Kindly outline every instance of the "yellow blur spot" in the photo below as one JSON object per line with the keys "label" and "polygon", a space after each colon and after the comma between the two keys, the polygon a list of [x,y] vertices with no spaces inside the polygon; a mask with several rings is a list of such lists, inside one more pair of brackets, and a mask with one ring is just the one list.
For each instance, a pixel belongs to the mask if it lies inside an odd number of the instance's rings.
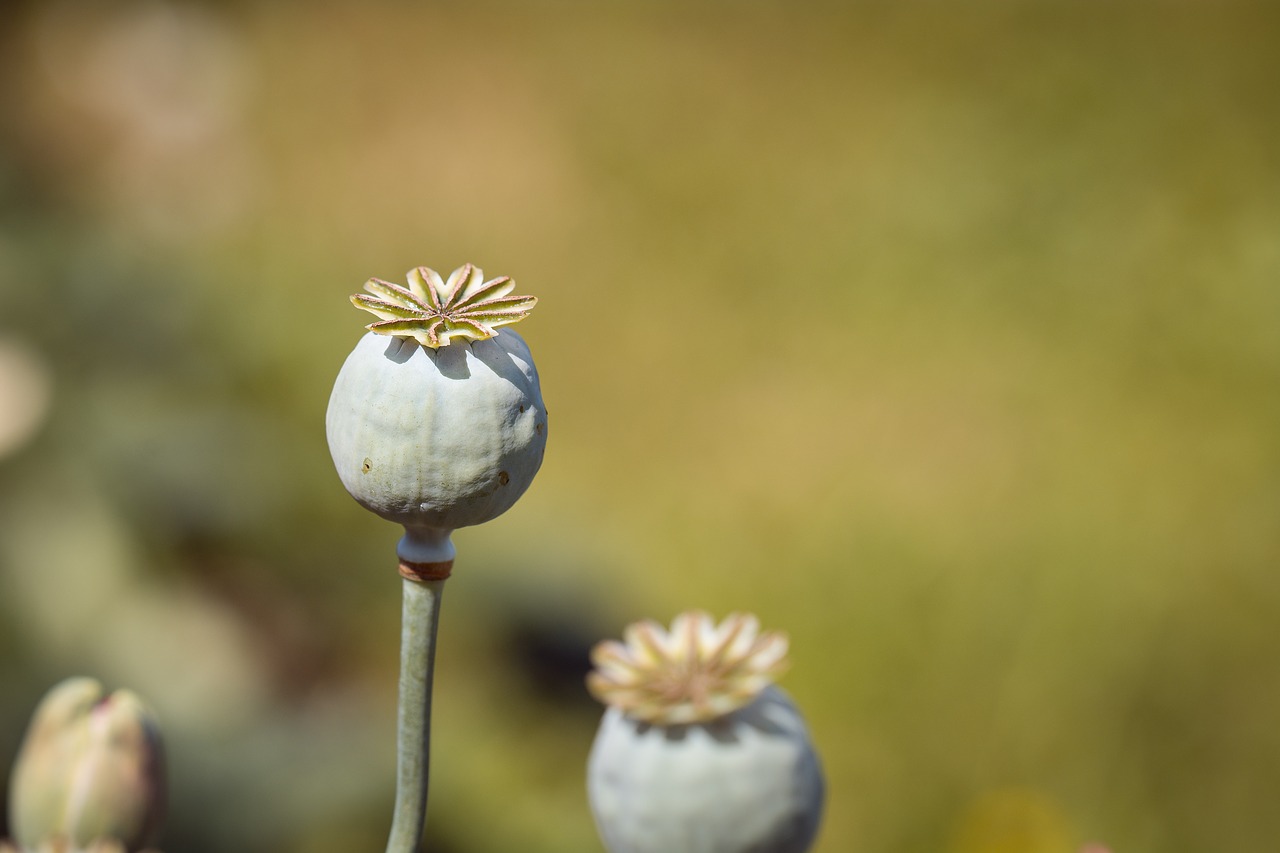
{"label": "yellow blur spot", "polygon": [[1072,834],[1065,817],[1052,799],[1034,790],[1013,788],[993,791],[980,797],[962,815],[953,833],[948,853],[1073,853]]}

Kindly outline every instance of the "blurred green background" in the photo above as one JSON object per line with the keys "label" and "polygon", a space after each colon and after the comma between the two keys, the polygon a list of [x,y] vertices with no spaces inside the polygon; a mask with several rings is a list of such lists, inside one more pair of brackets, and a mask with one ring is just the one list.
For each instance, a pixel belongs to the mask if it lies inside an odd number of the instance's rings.
{"label": "blurred green background", "polygon": [[521,330],[537,357],[552,421],[540,479],[506,517],[456,535],[460,558],[443,607],[427,849],[441,853],[600,851],[583,794],[583,768],[599,713],[580,685],[588,647],[638,617],[748,609],[792,635],[793,669],[783,682],[807,714],[830,780],[820,853],[1066,853],[1093,839],[1125,853],[1273,850],[1280,823],[1280,99],[1280,8],[1273,4],[576,2],[150,3],[11,3],[0,18],[0,761],[7,768],[34,702],[58,678],[83,673],[138,690],[158,709],[168,736],[173,787],[168,852],[381,850],[390,814],[399,597],[392,527],[357,508],[332,473],[322,425],[330,384],[366,320],[345,301],[367,278],[472,261],[542,299]]}

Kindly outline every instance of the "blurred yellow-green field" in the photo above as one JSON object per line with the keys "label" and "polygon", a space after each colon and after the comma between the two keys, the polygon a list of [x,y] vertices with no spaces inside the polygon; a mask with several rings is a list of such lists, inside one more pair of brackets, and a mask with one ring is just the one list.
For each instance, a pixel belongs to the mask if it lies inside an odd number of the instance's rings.
{"label": "blurred yellow-green field", "polygon": [[535,352],[552,421],[545,464],[532,490],[501,520],[459,533],[439,644],[428,849],[437,853],[600,852],[582,786],[599,709],[581,686],[589,647],[637,617],[748,610],[791,635],[793,667],[782,683],[804,710],[825,763],[830,794],[817,853],[1070,853],[1095,840],[1120,853],[1262,853],[1280,834],[1280,8],[1267,3],[683,3],[25,2],[0,12],[0,763],[7,769],[35,701],[57,679],[80,673],[136,689],[157,708],[168,738],[172,801],[163,848],[170,853],[346,853],[383,844],[392,804],[399,599],[394,528],[356,507],[337,482],[325,445],[323,417],[332,380],[367,320],[346,302],[366,279],[475,262],[542,300],[520,330]]}

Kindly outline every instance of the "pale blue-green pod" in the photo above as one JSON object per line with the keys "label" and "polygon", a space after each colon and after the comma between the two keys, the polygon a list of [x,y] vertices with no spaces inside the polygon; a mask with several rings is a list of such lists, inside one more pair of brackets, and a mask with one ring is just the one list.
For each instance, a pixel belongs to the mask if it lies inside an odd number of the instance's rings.
{"label": "pale blue-green pod", "polygon": [[547,437],[547,415],[533,358],[521,335],[503,326],[523,317],[537,300],[507,295],[515,285],[506,278],[485,282],[480,270],[467,264],[446,281],[425,266],[409,272],[409,288],[374,279],[365,286],[375,296],[352,296],[354,304],[381,318],[357,344],[338,374],[327,409],[326,431],[333,461],[344,487],[364,507],[406,528],[398,550],[401,559],[414,563],[447,563],[455,556],[448,535],[455,529],[487,522],[509,509],[530,485],[541,464]]}
{"label": "pale blue-green pod", "polygon": [[38,705],[19,752],[10,781],[10,825],[15,839],[23,850],[64,849],[73,851],[120,848],[132,852],[144,848],[158,831],[165,804],[165,776],[162,742],[155,716],[135,693],[122,689],[105,696],[102,684],[91,678],[71,678],[55,686]]}
{"label": "pale blue-green pod", "polygon": [[786,667],[787,639],[777,632],[760,634],[754,616],[736,613],[718,625],[702,612],[679,615],[668,632],[652,621],[629,626],[624,643],[604,642],[592,653],[596,668],[587,682],[592,693],[608,705],[589,756],[587,783],[590,804],[601,837],[610,853],[806,853],[816,838],[824,806],[825,786],[820,762],[802,716],[790,697],[770,681]]}
{"label": "pale blue-green pod", "polygon": [[745,707],[708,722],[666,726],[640,722],[614,707],[607,710],[591,751],[588,773],[589,800],[601,837],[610,853],[803,853],[809,850],[817,834],[824,804],[824,784],[820,764],[802,717],[789,697],[773,685]]}

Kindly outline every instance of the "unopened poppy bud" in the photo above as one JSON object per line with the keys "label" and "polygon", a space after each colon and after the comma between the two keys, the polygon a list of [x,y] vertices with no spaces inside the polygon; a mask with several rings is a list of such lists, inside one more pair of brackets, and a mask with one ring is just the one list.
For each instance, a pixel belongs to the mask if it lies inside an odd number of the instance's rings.
{"label": "unopened poppy bud", "polygon": [[10,788],[10,825],[15,839],[23,850],[64,847],[71,850],[139,850],[149,842],[158,829],[164,806],[164,773],[162,744],[155,717],[136,694],[123,689],[106,696],[101,684],[90,678],[71,678],[55,686],[38,705],[14,766]]}

